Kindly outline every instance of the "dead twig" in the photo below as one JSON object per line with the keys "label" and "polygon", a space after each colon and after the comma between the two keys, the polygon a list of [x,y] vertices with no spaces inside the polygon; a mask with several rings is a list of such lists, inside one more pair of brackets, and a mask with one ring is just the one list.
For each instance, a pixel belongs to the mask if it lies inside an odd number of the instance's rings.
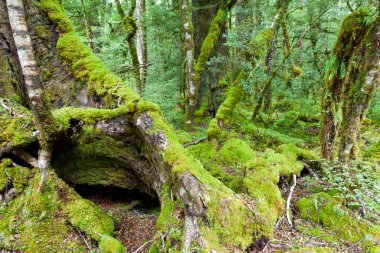
{"label": "dead twig", "polygon": [[153,242],[155,240],[151,240],[146,242],[145,243],[138,248],[138,249],[133,252],[133,253],[137,253],[143,249],[146,245]]}
{"label": "dead twig", "polygon": [[291,219],[290,216],[290,204],[293,192],[295,188],[296,184],[297,177],[296,174],[293,174],[293,184],[290,189],[287,201],[286,210],[286,214],[288,223],[290,224],[291,228],[293,228],[293,224]]}
{"label": "dead twig", "polygon": [[116,93],[116,90],[120,87],[120,83],[116,84],[118,85],[113,89],[113,91],[112,95],[114,95],[118,97],[118,101],[117,104],[119,107],[121,102],[122,96],[120,94]]}
{"label": "dead twig", "polygon": [[195,141],[184,144],[185,149],[186,148],[191,145],[195,145],[200,143],[208,139],[206,138],[208,137],[204,137],[200,139]]}
{"label": "dead twig", "polygon": [[91,251],[92,251],[92,247],[90,246],[88,242],[79,229],[75,227],[75,228],[77,232],[80,236],[86,245],[87,248]]}
{"label": "dead twig", "polygon": [[303,165],[306,170],[317,180],[319,181],[319,178],[315,171],[310,167],[307,163],[303,162]]}

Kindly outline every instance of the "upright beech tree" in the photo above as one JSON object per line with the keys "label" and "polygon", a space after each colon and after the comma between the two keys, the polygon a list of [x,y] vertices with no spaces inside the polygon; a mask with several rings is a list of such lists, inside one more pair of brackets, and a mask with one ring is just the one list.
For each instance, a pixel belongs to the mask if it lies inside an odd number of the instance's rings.
{"label": "upright beech tree", "polygon": [[379,18],[373,21],[373,15],[363,10],[357,10],[351,14],[343,21],[329,66],[329,71],[327,77],[326,86],[322,104],[322,129],[321,133],[322,151],[322,157],[330,161],[334,159],[334,146],[338,131],[340,136],[339,155],[339,159],[346,163],[356,159],[358,152],[358,147],[360,139],[360,126],[364,116],[375,90],[378,86],[378,81],[379,53],[377,48],[379,36]]}

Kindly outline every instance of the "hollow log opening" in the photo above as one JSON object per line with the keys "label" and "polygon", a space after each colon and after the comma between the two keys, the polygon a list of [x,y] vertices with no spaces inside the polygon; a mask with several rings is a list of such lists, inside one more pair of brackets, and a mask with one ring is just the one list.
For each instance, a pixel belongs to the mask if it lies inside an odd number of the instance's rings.
{"label": "hollow log opening", "polygon": [[148,252],[149,248],[153,241],[154,236],[157,232],[156,223],[160,210],[160,204],[158,198],[140,192],[136,190],[129,190],[117,187],[94,186],[84,185],[76,185],[72,187],[83,197],[93,202],[103,210],[107,214],[112,217],[115,226],[114,233],[114,237],[121,242],[128,252],[133,252],[146,243],[141,252]]}

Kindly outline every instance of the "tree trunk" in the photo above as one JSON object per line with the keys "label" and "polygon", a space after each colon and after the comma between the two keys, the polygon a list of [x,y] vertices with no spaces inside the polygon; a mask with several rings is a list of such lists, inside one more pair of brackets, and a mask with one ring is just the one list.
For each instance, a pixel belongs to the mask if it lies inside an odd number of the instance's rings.
{"label": "tree trunk", "polygon": [[[366,32],[367,28],[365,24],[359,22],[359,20],[367,15],[364,11],[357,11],[347,16],[343,22],[333,51],[333,55],[330,60],[329,65],[329,70],[327,74],[326,84],[323,97],[322,98],[322,114],[321,141],[322,147],[321,152],[322,158],[331,161],[334,159],[334,146],[337,134],[341,123],[342,111],[342,107],[341,103],[344,96],[344,82],[346,74],[346,70],[350,68],[349,66],[351,57],[354,53],[355,48],[361,44]],[[344,112],[344,114],[348,116],[349,112]]]}
{"label": "tree trunk", "polygon": [[80,0],[81,4],[82,13],[85,27],[86,31],[87,39],[89,47],[94,51],[95,51],[95,47],[92,38],[94,37],[90,23],[88,19],[86,10],[85,5],[83,0]]}
{"label": "tree trunk", "polygon": [[378,15],[376,22],[368,27],[364,38],[359,46],[354,51],[348,66],[348,72],[344,80],[343,87],[344,100],[343,103],[343,119],[342,126],[339,133],[340,140],[339,149],[339,159],[342,163],[349,164],[358,157],[360,149],[360,130],[362,121],[368,108],[370,102],[375,92],[379,86],[380,78],[379,72],[380,62],[380,54],[379,50],[380,42],[380,19]]}
{"label": "tree trunk", "polygon": [[[186,61],[187,71],[186,75],[187,79],[186,84],[187,82],[187,90],[186,94],[188,109],[193,110],[193,107],[196,106],[196,90],[194,82],[194,75],[195,77],[194,68],[194,46],[193,33],[191,30],[192,25],[190,16],[189,7],[189,0],[181,0],[181,13],[183,26],[184,36],[185,41],[184,42]],[[192,122],[188,120],[187,124],[192,124]]]}
{"label": "tree trunk", "polygon": [[228,1],[224,0],[219,8],[217,13],[213,19],[210,25],[207,35],[204,40],[198,57],[194,68],[194,79],[195,97],[195,103],[190,104],[189,102],[187,107],[187,121],[190,126],[192,126],[194,122],[195,112],[198,104],[199,98],[199,93],[201,85],[201,79],[206,69],[206,65],[214,50],[222,29],[227,19],[227,15],[229,10],[236,4],[236,0]]}
{"label": "tree trunk", "polygon": [[[283,38],[284,44],[289,44],[289,39],[287,36],[285,26],[286,28],[286,20],[288,11],[288,7],[291,0],[287,0],[285,1],[277,1],[276,5],[278,13],[275,17],[272,23],[272,28],[274,32],[266,58],[267,76],[269,80],[265,84],[263,88],[260,96],[258,100],[252,118],[254,122],[264,101],[264,111],[267,112],[270,108],[272,96],[272,81],[276,75],[273,70],[274,66],[274,59],[277,48],[277,39],[279,28],[283,26],[283,34],[284,34]],[[288,57],[287,53],[284,53],[284,59],[287,59]],[[284,50],[288,47],[284,46]]]}
{"label": "tree trunk", "polygon": [[137,30],[137,26],[133,16],[136,6],[136,0],[131,1],[131,6],[127,16],[124,11],[122,6],[119,0],[115,0],[116,2],[117,8],[119,15],[122,20],[126,33],[126,40],[128,44],[130,54],[132,59],[133,71],[136,83],[137,90],[141,94],[144,90],[143,82],[140,78],[140,64],[136,47],[135,37]]}
{"label": "tree trunk", "polygon": [[38,191],[41,189],[47,169],[50,167],[51,156],[53,143],[57,135],[58,128],[45,100],[45,95],[44,90],[40,82],[34,51],[28,29],[25,16],[24,6],[21,0],[7,0],[6,2],[9,16],[9,23],[13,33],[13,38],[17,51],[18,59],[20,63],[30,107],[31,107],[38,130],[39,147],[38,154],[38,167],[43,170]]}
{"label": "tree trunk", "polygon": [[146,9],[145,4],[145,0],[136,0],[136,21],[137,29],[136,33],[137,43],[137,52],[140,65],[140,79],[143,87],[147,86],[146,85],[147,73],[148,70],[147,53],[146,28],[145,21],[145,13]]}

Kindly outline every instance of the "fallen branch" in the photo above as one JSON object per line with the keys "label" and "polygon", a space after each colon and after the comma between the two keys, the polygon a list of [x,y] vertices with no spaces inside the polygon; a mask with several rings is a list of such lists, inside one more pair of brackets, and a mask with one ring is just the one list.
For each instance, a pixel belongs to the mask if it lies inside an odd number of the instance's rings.
{"label": "fallen branch", "polygon": [[136,253],[140,251],[148,244],[153,242],[155,240],[151,240],[146,242],[145,243],[138,248],[138,249],[133,252],[134,253]]}
{"label": "fallen branch", "polygon": [[75,228],[77,232],[80,236],[86,245],[89,250],[92,251],[92,247],[90,246],[88,242],[79,229],[75,227]]}
{"label": "fallen branch", "polygon": [[[274,227],[274,231],[273,229],[274,233],[276,231],[278,226],[279,226],[283,218],[283,216],[281,216],[276,223]],[[264,253],[266,249],[269,245],[271,242],[271,240],[269,240],[266,244],[265,246],[261,252],[262,253]]]}
{"label": "fallen branch", "polygon": [[204,137],[200,139],[189,143],[184,144],[185,149],[186,148],[191,145],[195,145],[200,143],[208,139],[206,138],[208,137]]}
{"label": "fallen branch", "polygon": [[21,148],[15,148],[12,153],[20,158],[24,161],[31,165],[32,166],[36,168],[38,167],[38,163],[37,159],[30,154],[25,150]]}
{"label": "fallen branch", "polygon": [[296,178],[297,178],[296,174],[293,174],[293,182],[294,182],[290,189],[289,195],[288,196],[286,208],[286,212],[287,220],[291,227],[292,229],[293,225],[292,220],[291,221],[290,214],[290,204],[293,192],[295,188],[296,184]]}
{"label": "fallen branch", "polygon": [[307,163],[303,162],[303,165],[306,170],[317,180],[319,181],[319,178],[315,171],[310,167]]}

